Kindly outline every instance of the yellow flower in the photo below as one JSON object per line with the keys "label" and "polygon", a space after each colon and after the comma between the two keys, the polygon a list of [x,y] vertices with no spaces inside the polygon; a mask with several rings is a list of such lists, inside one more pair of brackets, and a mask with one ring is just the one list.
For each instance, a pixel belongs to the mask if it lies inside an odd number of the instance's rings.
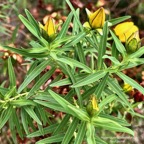
{"label": "yellow flower", "polygon": [[[114,29],[115,33],[119,38],[121,41],[121,42],[125,42],[129,39],[132,34],[138,32],[138,27],[133,24],[135,23],[131,22],[125,22],[118,24]],[[138,36],[137,34],[136,39],[139,39],[139,35]]]}
{"label": "yellow flower", "polygon": [[41,24],[40,23],[40,27],[42,31],[42,35],[45,39],[49,40],[53,40],[56,36],[56,28],[54,23],[54,19],[53,19],[50,17],[48,17],[48,19],[45,25],[44,26]]}
{"label": "yellow flower", "polygon": [[124,92],[129,92],[133,90],[133,87],[130,85],[126,83],[124,83],[123,88]]}
{"label": "yellow flower", "polygon": [[100,8],[96,11],[93,13],[91,13],[87,8],[86,11],[88,16],[89,22],[85,22],[84,24],[84,28],[85,27],[91,28],[90,27],[94,29],[98,29],[103,27],[105,20],[105,13],[103,8],[102,7]]}

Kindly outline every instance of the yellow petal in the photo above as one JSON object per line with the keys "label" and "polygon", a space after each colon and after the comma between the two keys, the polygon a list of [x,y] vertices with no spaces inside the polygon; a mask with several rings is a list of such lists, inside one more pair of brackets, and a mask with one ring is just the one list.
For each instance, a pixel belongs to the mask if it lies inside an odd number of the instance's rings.
{"label": "yellow petal", "polygon": [[92,28],[102,28],[104,24],[105,20],[105,13],[103,8],[102,7],[100,8],[96,11],[93,13],[89,15],[89,22]]}
{"label": "yellow petal", "polygon": [[86,12],[88,17],[89,19],[89,16],[93,13],[91,12],[90,12],[86,7]]}
{"label": "yellow petal", "polygon": [[54,21],[51,17],[49,17],[44,27],[44,30],[47,32],[48,36],[54,35],[56,32]]}
{"label": "yellow petal", "polygon": [[122,42],[126,42],[126,41],[132,34],[133,33],[137,32],[138,31],[138,27],[133,24],[135,23],[131,22],[123,22],[125,23],[118,24],[114,29],[115,33],[119,38]]}
{"label": "yellow petal", "polygon": [[95,96],[92,97],[92,101],[93,109],[94,109],[98,111],[99,110],[96,98],[95,97]]}

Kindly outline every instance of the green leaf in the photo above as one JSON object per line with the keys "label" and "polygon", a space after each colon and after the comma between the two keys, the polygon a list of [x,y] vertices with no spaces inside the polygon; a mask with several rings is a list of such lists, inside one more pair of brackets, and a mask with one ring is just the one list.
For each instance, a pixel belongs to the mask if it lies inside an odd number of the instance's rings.
{"label": "green leaf", "polygon": [[40,114],[41,119],[43,123],[43,126],[47,126],[46,125],[48,121],[49,123],[48,114],[51,115],[46,111],[47,110],[40,105],[37,105],[36,109],[37,109],[39,114]]}
{"label": "green leaf", "polygon": [[61,122],[58,126],[53,133],[53,135],[55,135],[59,133],[64,129],[62,128],[65,128],[70,118],[70,115],[68,114],[67,113]]}
{"label": "green leaf", "polygon": [[11,60],[10,56],[8,59],[8,71],[10,84],[10,87],[12,87],[16,86],[16,79],[14,70]]}
{"label": "green leaf", "polygon": [[20,86],[18,90],[18,93],[20,93],[30,82],[44,70],[45,67],[46,69],[46,66],[52,61],[49,59],[44,61],[36,67],[26,78],[22,84]]}
{"label": "green leaf", "polygon": [[15,43],[18,31],[19,27],[19,25],[15,26],[15,28],[13,32],[12,33],[12,38],[11,39],[12,43]]}
{"label": "green leaf", "polygon": [[15,120],[14,122],[12,115],[9,119],[9,126],[12,138],[12,139],[14,143],[14,144],[18,144],[17,141],[16,131],[15,124]]}
{"label": "green leaf", "polygon": [[138,58],[141,57],[144,53],[144,46],[140,48],[135,52],[128,56],[132,59],[134,58]]}
{"label": "green leaf", "polygon": [[48,56],[48,53],[37,53],[39,54],[35,53],[29,53],[28,54],[27,49],[15,48],[7,46],[3,46],[3,48],[14,52],[19,54],[23,56],[35,58],[43,58]]}
{"label": "green leaf", "polygon": [[55,82],[51,84],[50,83],[50,87],[61,86],[70,85],[71,83],[70,79],[68,78],[66,78]]}
{"label": "green leaf", "polygon": [[[75,75],[74,75],[72,71],[74,71],[67,66],[65,66],[65,67],[72,82],[73,83],[77,82],[76,81]],[[75,88],[75,91],[78,98],[78,102],[80,106],[81,108],[82,106],[82,98],[80,93],[80,89],[79,88]]]}
{"label": "green leaf", "polygon": [[70,114],[74,112],[69,109],[68,105],[73,105],[71,104],[59,95],[52,91],[53,90],[48,90],[48,91],[53,98],[67,111],[69,111]]}
{"label": "green leaf", "polygon": [[144,88],[140,85],[134,80],[127,76],[121,72],[117,72],[116,74],[122,79],[125,80],[123,81],[129,84],[133,87],[138,90],[143,94],[144,94]]}
{"label": "green leaf", "polygon": [[29,105],[32,106],[36,106],[36,103],[29,99],[19,99],[11,101],[11,103],[13,106],[20,107]]}
{"label": "green leaf", "polygon": [[59,135],[50,136],[52,137],[45,138],[35,143],[38,144],[48,144],[57,143],[62,141],[65,134],[57,134]]}
{"label": "green leaf", "polygon": [[112,38],[113,38],[117,49],[123,56],[124,58],[126,54],[126,50],[122,43],[120,41],[112,31],[110,29],[110,32],[112,36]]}
{"label": "green leaf", "polygon": [[[79,33],[79,29],[80,31],[79,26],[75,17],[74,16],[73,23],[72,34],[74,34],[74,35]],[[80,9],[76,9],[76,12],[75,10],[78,20],[80,17],[79,18],[80,15]]]}
{"label": "green leaf", "polygon": [[102,79],[102,80],[96,89],[94,93],[95,93],[97,99],[99,99],[100,98],[103,91],[107,82],[107,79],[109,75],[109,73],[107,73]]}
{"label": "green leaf", "polygon": [[0,91],[2,95],[5,95],[7,93],[8,89],[6,88],[4,88],[0,86]]}
{"label": "green leaf", "polygon": [[27,28],[32,34],[38,38],[40,38],[38,33],[37,32],[36,27],[35,29],[35,25],[34,25],[27,20],[24,16],[20,15],[19,16],[20,19]]}
{"label": "green leaf", "polygon": [[44,53],[48,52],[48,47],[41,47],[37,48],[39,47],[35,48],[36,47],[32,48],[26,49],[27,53],[31,54],[30,53],[35,54],[39,53],[37,54]]}
{"label": "green leaf", "polygon": [[65,37],[66,34],[69,27],[69,25],[71,21],[73,15],[72,12],[68,15],[68,16],[62,27],[60,32],[59,33],[56,39],[60,39],[64,37]]}
{"label": "green leaf", "polygon": [[132,124],[129,123],[124,119],[114,116],[106,114],[100,113],[99,116],[105,118],[109,119],[118,123],[123,126],[130,126]]}
{"label": "green leaf", "polygon": [[77,106],[74,106],[63,98],[51,90],[49,90],[50,95],[66,110],[64,111],[68,111],[66,112],[80,119],[85,121],[89,121],[89,118],[87,113],[81,109],[76,107]]}
{"label": "green leaf", "polygon": [[116,58],[111,56],[105,55],[103,57],[105,60],[106,58],[112,61],[115,65],[119,65],[120,63]]}
{"label": "green leaf", "polygon": [[5,101],[6,100],[13,96],[13,94],[16,90],[16,86],[12,87],[9,91],[9,88],[8,90],[4,97]]}
{"label": "green leaf", "polygon": [[105,76],[106,72],[104,71],[98,71],[96,72],[91,74],[85,78],[77,82],[70,87],[78,87],[90,84],[97,81],[101,78]]}
{"label": "green leaf", "polygon": [[99,105],[99,109],[98,113],[99,113],[104,110],[104,105],[105,107],[108,103],[109,104],[116,99],[117,99],[117,96],[115,94],[111,94],[113,95],[110,95],[105,98],[101,101]]}
{"label": "green leaf", "polygon": [[12,109],[12,115],[11,115],[15,124],[15,125],[17,129],[17,131],[20,137],[23,138],[23,134],[21,126],[18,115],[17,114],[15,109]]}
{"label": "green leaf", "polygon": [[110,26],[113,26],[119,23],[131,18],[131,16],[124,16],[120,17],[109,20],[108,21],[110,24]]}
{"label": "green leaf", "polygon": [[38,36],[42,35],[40,33],[40,28],[37,22],[31,14],[27,9],[25,9],[25,13],[26,13],[28,19],[35,28],[37,32]]}
{"label": "green leaf", "polygon": [[55,70],[55,68],[52,68],[42,76],[35,84],[29,92],[29,95],[28,93],[27,98],[29,98],[33,93],[34,92],[39,89],[41,85],[42,85],[51,77]]}
{"label": "green leaf", "polygon": [[65,47],[70,47],[77,44],[79,42],[86,36],[86,32],[80,32],[80,33],[73,37],[73,39],[71,39],[71,41],[66,44]]}
{"label": "green leaf", "polygon": [[93,125],[97,127],[101,127],[105,129],[110,131],[123,132],[130,134],[133,136],[134,136],[134,132],[130,129],[122,126],[116,122],[106,118],[98,117],[93,117],[92,121]]}
{"label": "green leaf", "polygon": [[73,115],[80,119],[80,120],[85,121],[90,121],[90,120],[89,116],[87,112],[81,109],[74,106],[68,105],[69,108],[73,111]]}
{"label": "green leaf", "polygon": [[87,143],[90,144],[96,144],[95,137],[95,130],[94,126],[90,123],[87,123],[87,128],[86,133]]}
{"label": "green leaf", "polygon": [[[70,78],[64,78],[64,79],[54,82],[52,80],[52,84],[50,84],[51,87],[60,86],[69,85],[73,83],[71,82]],[[76,75],[74,76],[76,80],[77,81],[78,81],[86,77],[87,75],[88,77],[88,74],[84,74],[80,73],[80,75]]]}
{"label": "green leaf", "polygon": [[89,88],[82,94],[83,100],[87,98],[89,98],[90,94],[91,96],[95,91],[97,87],[97,85],[94,86]]}
{"label": "green leaf", "polygon": [[62,58],[56,57],[53,58],[56,59],[58,61],[62,62],[62,63],[70,65],[73,69],[74,65],[76,67],[82,68],[84,70],[88,73],[91,73],[92,71],[89,67],[82,63],[74,59],[66,57],[63,56]]}
{"label": "green leaf", "polygon": [[43,125],[42,124],[38,117],[34,111],[31,107],[25,106],[24,108],[27,113],[28,113],[30,117],[34,119],[39,125]]}
{"label": "green leaf", "polygon": [[84,137],[86,133],[86,122],[82,121],[80,125],[79,126],[78,131],[74,144],[82,144]]}
{"label": "green leaf", "polygon": [[69,112],[60,105],[55,103],[45,101],[35,100],[33,101],[35,102],[46,107],[53,109],[57,111],[66,112],[66,113]]}
{"label": "green leaf", "polygon": [[98,52],[98,61],[97,65],[98,63],[98,68],[99,70],[102,69],[103,65],[102,67],[103,63],[103,58],[102,58],[106,51],[106,47],[108,32],[108,22],[105,22],[103,29],[103,36],[101,38],[99,47]]}
{"label": "green leaf", "polygon": [[81,63],[86,64],[86,59],[84,54],[84,50],[81,44],[82,43],[78,43],[76,47],[75,45],[75,49]]}
{"label": "green leaf", "polygon": [[78,124],[79,120],[76,118],[74,118],[67,131],[66,132],[61,144],[68,144],[73,136]]}
{"label": "green leaf", "polygon": [[[112,55],[111,53],[112,57],[113,57],[117,59],[118,61],[119,57],[119,52],[116,47],[115,42],[113,42],[112,47],[112,53],[111,51]],[[115,60],[115,62],[116,62],[116,61]]]}
{"label": "green leaf", "polygon": [[78,23],[78,24],[80,28],[82,32],[83,30],[84,29],[82,25],[76,12],[74,8],[69,0],[66,0],[67,3],[71,10],[72,11],[77,23]]}
{"label": "green leaf", "polygon": [[22,107],[21,109],[21,119],[24,130],[28,136],[29,132],[30,134],[29,129],[29,128],[28,124],[29,124],[27,119],[28,115],[24,109]]}
{"label": "green leaf", "polygon": [[119,85],[119,84],[114,81],[113,79],[109,78],[107,83],[109,87],[110,87],[112,91],[114,91],[125,104],[126,105],[133,111],[133,110],[129,102],[128,101],[126,94],[124,93],[122,89]]}
{"label": "green leaf", "polygon": [[12,113],[12,109],[13,109],[11,105],[8,107],[8,108],[3,111],[2,112],[0,116],[0,130],[2,128],[9,119]]}
{"label": "green leaf", "polygon": [[[53,124],[47,127],[43,128],[44,135],[49,134],[50,132],[50,134],[57,128],[58,124]],[[39,129],[38,131],[36,131],[32,133],[31,133],[28,135],[26,136],[29,138],[37,137],[41,136],[41,133]]]}

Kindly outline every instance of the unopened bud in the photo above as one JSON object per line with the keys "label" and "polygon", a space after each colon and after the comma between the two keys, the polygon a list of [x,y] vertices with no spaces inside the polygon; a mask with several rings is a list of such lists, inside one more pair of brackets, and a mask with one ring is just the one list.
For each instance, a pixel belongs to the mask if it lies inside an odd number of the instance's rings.
{"label": "unopened bud", "polygon": [[96,114],[99,110],[96,98],[95,97],[94,95],[88,103],[86,107],[86,109],[89,115],[92,117],[95,115],[96,115]]}

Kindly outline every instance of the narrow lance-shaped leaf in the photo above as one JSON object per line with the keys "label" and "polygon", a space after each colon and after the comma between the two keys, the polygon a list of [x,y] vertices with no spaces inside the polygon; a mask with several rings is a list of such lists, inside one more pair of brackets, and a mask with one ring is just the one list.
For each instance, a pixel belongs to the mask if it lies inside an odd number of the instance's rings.
{"label": "narrow lance-shaped leaf", "polygon": [[70,23],[73,15],[72,11],[68,16],[62,27],[62,28],[58,35],[56,39],[60,39],[64,37],[66,34]]}
{"label": "narrow lance-shaped leaf", "polygon": [[51,69],[42,76],[35,84],[29,92],[29,94],[27,96],[28,99],[31,95],[31,93],[32,95],[34,91],[38,90],[40,86],[46,82],[51,76],[54,72],[55,70],[55,68],[53,68]]}
{"label": "narrow lance-shaped leaf", "polygon": [[106,72],[104,71],[99,71],[97,72],[96,72],[92,74],[91,74],[85,78],[72,85],[71,87],[78,87],[90,84],[91,83],[98,81],[99,79],[105,76]]}
{"label": "narrow lance-shaped leaf", "polygon": [[131,106],[126,97],[126,95],[123,91],[122,89],[113,79],[109,78],[107,83],[110,88],[114,91],[125,104],[126,105],[133,111],[132,107]]}
{"label": "narrow lance-shaped leaf", "polygon": [[8,63],[8,70],[10,83],[10,87],[16,86],[16,79],[14,70],[11,60],[11,58],[9,56]]}
{"label": "narrow lance-shaped leaf", "polygon": [[103,36],[101,36],[100,44],[98,52],[98,69],[102,69],[103,61],[103,59],[102,58],[105,53],[106,49],[107,38],[108,32],[108,23],[107,21],[104,25],[103,30]]}
{"label": "narrow lance-shaped leaf", "polygon": [[75,140],[75,143],[73,144],[81,144],[83,141],[84,137],[86,133],[86,122],[82,121],[80,125],[79,126],[77,136]]}
{"label": "narrow lance-shaped leaf", "polygon": [[107,80],[107,79],[109,75],[109,73],[107,73],[103,78],[102,80],[96,89],[94,93],[95,93],[97,99],[99,99],[100,98],[103,91],[105,87]]}
{"label": "narrow lance-shaped leaf", "polygon": [[38,124],[42,125],[42,124],[38,117],[34,111],[31,107],[25,106],[24,108],[27,113],[28,113],[30,117],[34,119]]}
{"label": "narrow lance-shaped leaf", "polygon": [[109,20],[107,21],[111,24],[108,26],[113,26],[119,23],[131,18],[131,16],[123,16],[121,17]]}
{"label": "narrow lance-shaped leaf", "polygon": [[96,144],[95,137],[95,130],[94,126],[90,123],[87,123],[87,128],[86,133],[87,143],[90,144]]}
{"label": "narrow lance-shaped leaf", "polygon": [[70,115],[68,114],[67,113],[61,122],[57,127],[53,133],[53,135],[55,135],[59,133],[61,131],[62,131],[63,128],[65,128],[65,126],[68,122],[70,118]]}
{"label": "narrow lance-shaped leaf", "polygon": [[66,1],[73,13],[77,23],[78,23],[78,24],[80,28],[82,32],[84,28],[83,28],[82,24],[81,24],[76,12],[74,8],[69,0],[66,0]]}
{"label": "narrow lance-shaped leaf", "polygon": [[135,52],[128,56],[131,58],[131,59],[141,57],[144,53],[144,46],[140,48]]}
{"label": "narrow lance-shaped leaf", "polygon": [[20,15],[19,16],[20,19],[27,28],[32,34],[38,38],[40,38],[34,26],[34,25],[31,24],[24,16]]}
{"label": "narrow lance-shaped leaf", "polygon": [[59,135],[50,136],[52,137],[45,138],[41,140],[36,142],[36,144],[48,144],[57,143],[62,141],[65,134],[57,134]]}
{"label": "narrow lance-shaped leaf", "polygon": [[29,134],[29,128],[28,124],[27,115],[28,115],[22,107],[21,110],[21,119],[24,130],[26,133],[27,134]]}
{"label": "narrow lance-shaped leaf", "polygon": [[25,13],[26,13],[28,19],[35,28],[37,32],[37,33],[40,37],[40,29],[38,23],[27,9],[25,9]]}
{"label": "narrow lance-shaped leaf", "polygon": [[44,69],[51,61],[49,58],[48,60],[44,61],[40,64],[28,75],[24,81],[20,86],[18,90],[18,93],[20,93],[33,79],[41,73]]}
{"label": "narrow lance-shaped leaf", "polygon": [[42,54],[38,53],[39,54],[35,53],[29,53],[28,54],[27,49],[15,48],[7,46],[3,46],[3,48],[14,52],[19,54],[23,56],[34,58],[41,58],[49,56],[48,55],[48,53],[40,53]]}
{"label": "narrow lance-shaped leaf", "polygon": [[[57,128],[58,124],[53,124],[49,126],[44,128],[43,131],[44,131],[44,135],[51,133]],[[37,137],[41,136],[41,133],[39,129],[38,131],[36,131],[32,133],[31,133],[28,135],[26,136],[29,138]]]}
{"label": "narrow lance-shaped leaf", "polygon": [[110,32],[113,38],[117,49],[123,56],[124,58],[126,54],[126,50],[122,43],[120,41],[112,31],[110,29]]}
{"label": "narrow lance-shaped leaf", "polygon": [[65,135],[61,144],[68,144],[73,136],[78,124],[79,120],[76,118],[74,118],[66,133],[65,134]]}
{"label": "narrow lance-shaped leaf", "polygon": [[138,90],[143,94],[144,94],[144,88],[135,81],[121,72],[117,72],[116,74],[127,83],[129,84]]}
{"label": "narrow lance-shaped leaf", "polygon": [[10,117],[12,113],[12,106],[10,106],[2,112],[0,116],[0,129],[3,127]]}
{"label": "narrow lance-shaped leaf", "polygon": [[121,125],[116,122],[106,118],[98,117],[94,117],[92,120],[93,125],[97,127],[101,127],[105,129],[110,131],[123,132],[130,134],[133,136],[134,136],[134,132],[130,129],[126,127],[121,126]]}

